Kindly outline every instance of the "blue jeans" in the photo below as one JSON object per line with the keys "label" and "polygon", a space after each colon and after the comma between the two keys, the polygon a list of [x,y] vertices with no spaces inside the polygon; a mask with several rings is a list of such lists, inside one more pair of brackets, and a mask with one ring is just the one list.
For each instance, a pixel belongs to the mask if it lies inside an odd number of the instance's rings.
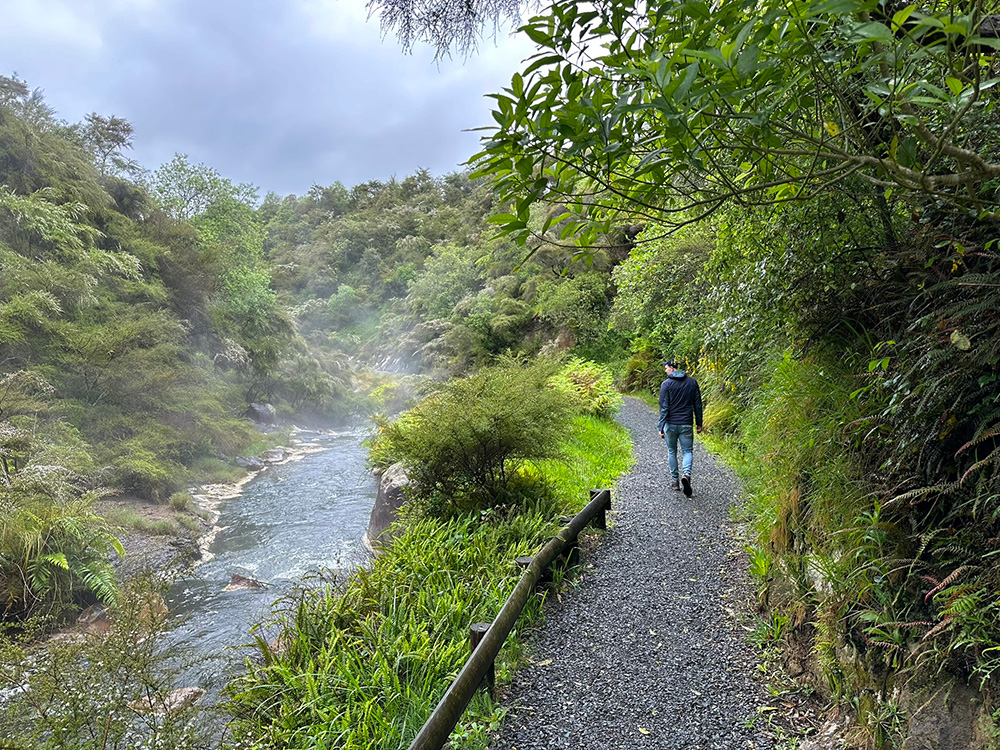
{"label": "blue jeans", "polygon": [[690,475],[693,464],[694,429],[692,425],[680,425],[666,424],[665,429],[665,437],[668,455],[668,462],[673,482],[679,482],[677,455],[677,446],[679,442],[682,453],[682,474]]}

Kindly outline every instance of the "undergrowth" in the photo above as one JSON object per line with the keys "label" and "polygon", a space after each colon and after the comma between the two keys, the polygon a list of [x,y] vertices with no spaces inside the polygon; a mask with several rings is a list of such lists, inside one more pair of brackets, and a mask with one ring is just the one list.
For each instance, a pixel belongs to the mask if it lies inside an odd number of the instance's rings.
{"label": "undergrowth", "polygon": [[[393,540],[371,566],[346,579],[301,591],[280,603],[275,619],[258,630],[256,652],[246,675],[231,685],[230,696],[238,735],[250,737],[257,745],[305,748],[406,748],[468,656],[468,634],[471,623],[492,621],[521,575],[513,559],[536,552],[558,529],[557,514],[577,511],[588,502],[588,488],[610,486],[631,462],[628,433],[616,423],[593,417],[576,417],[564,440],[564,459],[539,461],[530,470],[550,488],[545,500],[519,508],[499,507],[439,519],[412,509],[395,525]],[[481,691],[473,700],[452,737],[453,748],[483,748],[501,710]],[[506,681],[523,655],[522,634],[541,620],[544,591],[530,601],[497,660],[498,682]]]}

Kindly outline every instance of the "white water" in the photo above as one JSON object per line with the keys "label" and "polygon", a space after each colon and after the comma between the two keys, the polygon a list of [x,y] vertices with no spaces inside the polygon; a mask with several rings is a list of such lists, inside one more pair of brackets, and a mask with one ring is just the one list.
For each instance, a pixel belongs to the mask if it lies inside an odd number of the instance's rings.
{"label": "white water", "polygon": [[[168,597],[169,610],[179,624],[167,637],[167,649],[190,666],[183,668],[179,684],[203,687],[214,697],[250,652],[235,648],[251,642],[251,627],[269,617],[272,603],[320,569],[344,573],[363,563],[368,555],[363,540],[377,491],[376,481],[364,466],[367,452],[361,444],[365,434],[361,428],[339,433],[300,432],[296,437],[309,452],[302,459],[266,469],[237,496],[219,503],[219,530],[208,547],[207,561],[173,585]],[[223,591],[234,573],[268,583],[266,590]]]}

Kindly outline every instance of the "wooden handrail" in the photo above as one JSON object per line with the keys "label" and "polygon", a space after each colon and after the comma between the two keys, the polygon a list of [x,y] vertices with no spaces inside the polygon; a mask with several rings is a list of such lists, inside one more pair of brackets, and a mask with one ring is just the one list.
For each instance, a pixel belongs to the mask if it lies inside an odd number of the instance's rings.
{"label": "wooden handrail", "polygon": [[575,544],[579,534],[589,522],[594,521],[599,528],[606,528],[606,511],[610,509],[611,501],[610,489],[591,490],[591,501],[535,555],[513,591],[449,688],[409,747],[409,750],[441,750],[487,673],[491,671],[494,662],[507,637],[514,626],[543,572],[566,548]]}

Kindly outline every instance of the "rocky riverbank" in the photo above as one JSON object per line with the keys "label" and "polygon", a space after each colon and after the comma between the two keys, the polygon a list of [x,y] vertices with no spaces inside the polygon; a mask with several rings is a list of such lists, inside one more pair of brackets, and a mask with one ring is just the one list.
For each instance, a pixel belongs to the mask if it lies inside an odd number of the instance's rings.
{"label": "rocky riverbank", "polygon": [[235,482],[198,485],[188,488],[191,503],[157,503],[130,496],[108,497],[95,504],[95,513],[107,519],[117,530],[117,535],[127,554],[114,562],[120,577],[129,578],[141,573],[151,572],[167,580],[173,580],[183,573],[211,558],[210,547],[217,534],[224,529],[218,525],[220,507],[227,501],[238,497],[248,484],[264,476],[270,469],[299,460],[325,449],[299,441],[294,437],[302,431],[293,427],[291,445],[268,450],[257,456],[237,459],[247,473]]}

